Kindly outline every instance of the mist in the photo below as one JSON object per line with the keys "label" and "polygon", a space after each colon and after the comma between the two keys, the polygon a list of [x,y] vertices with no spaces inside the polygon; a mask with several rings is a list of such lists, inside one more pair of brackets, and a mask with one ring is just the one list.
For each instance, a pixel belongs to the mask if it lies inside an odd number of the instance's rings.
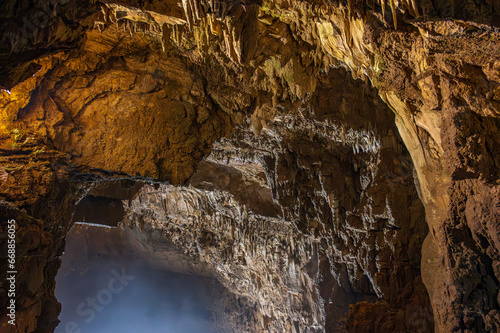
{"label": "mist", "polygon": [[68,234],[66,250],[62,258],[62,266],[56,278],[56,286],[55,295],[63,307],[59,318],[61,322],[56,329],[55,333],[94,333],[115,332],[174,333],[183,332],[202,333],[215,332],[210,307],[210,300],[217,299],[223,287],[213,278],[169,272],[141,257],[117,248],[116,235],[119,229],[76,225]]}

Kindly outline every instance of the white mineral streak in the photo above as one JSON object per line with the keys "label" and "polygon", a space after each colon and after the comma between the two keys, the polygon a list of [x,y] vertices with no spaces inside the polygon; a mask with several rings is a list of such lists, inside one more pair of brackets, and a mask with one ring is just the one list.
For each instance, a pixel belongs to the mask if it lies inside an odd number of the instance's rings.
{"label": "white mineral streak", "polygon": [[108,228],[113,229],[111,228],[116,228],[116,227],[100,224],[84,222],[75,222],[76,225],[82,225],[94,227],[104,228]]}

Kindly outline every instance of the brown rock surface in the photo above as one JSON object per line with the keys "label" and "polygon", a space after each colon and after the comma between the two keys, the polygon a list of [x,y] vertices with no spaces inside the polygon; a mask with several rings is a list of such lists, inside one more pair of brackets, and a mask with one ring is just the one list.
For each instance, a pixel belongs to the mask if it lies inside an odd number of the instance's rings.
{"label": "brown rock surface", "polygon": [[[231,319],[241,331],[324,331],[379,332],[426,331],[449,332],[486,332],[500,329],[499,301],[500,141],[500,37],[497,2],[439,1],[339,2],[307,1],[128,1],[104,2],[50,1],[45,5],[13,0],[4,2],[0,36],[10,42],[0,47],[0,85],[11,90],[0,90],[0,193],[2,216],[19,218],[19,252],[32,251],[18,263],[21,301],[18,312],[23,331],[50,331],[56,326],[58,307],[53,295],[53,281],[76,202],[86,196],[103,196],[123,201],[123,228],[136,228],[153,248],[172,243],[173,248],[204,267],[231,292],[256,302],[246,323]],[[114,189],[96,189],[97,184],[114,184],[109,178],[134,176],[144,186],[129,193],[123,182]],[[146,177],[192,187],[151,183]],[[48,24],[27,24],[42,16]],[[164,232],[160,238],[152,229]]]}

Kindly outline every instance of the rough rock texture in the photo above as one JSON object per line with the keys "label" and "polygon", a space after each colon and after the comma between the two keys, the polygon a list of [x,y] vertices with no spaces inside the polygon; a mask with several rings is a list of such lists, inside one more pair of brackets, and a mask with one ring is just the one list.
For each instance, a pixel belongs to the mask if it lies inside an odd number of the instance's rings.
{"label": "rough rock texture", "polygon": [[62,50],[70,50],[80,45],[84,38],[84,32],[93,25],[93,15],[96,9],[93,1],[73,1],[57,0],[43,1],[24,0],[20,1],[3,1],[0,5],[0,41],[0,61],[3,65],[0,69],[0,88],[10,89],[18,83],[25,80],[35,72],[40,69],[40,65],[31,62],[37,57]]}
{"label": "rough rock texture", "polygon": [[[483,1],[349,1],[345,3],[329,1],[131,1],[102,2],[52,1],[46,7],[19,0],[5,1],[1,37],[11,41],[0,50],[2,92],[0,101],[1,195],[4,216],[19,215],[18,238],[29,237],[30,227],[42,229],[45,241],[32,248],[44,277],[34,290],[27,276],[18,282],[26,301],[19,304],[24,331],[48,331],[56,324],[57,306],[52,293],[55,272],[76,200],[90,201],[96,178],[138,176],[145,185],[129,196],[120,184],[109,197],[123,201],[123,228],[133,227],[145,234],[153,248],[172,241],[176,250],[210,271],[230,292],[250,300],[248,322],[231,321],[242,330],[292,331],[413,332],[497,331],[500,327],[499,300],[500,141],[500,40],[498,2]],[[38,15],[46,15],[48,24],[28,25]],[[24,39],[12,33],[11,21],[20,25]],[[174,183],[155,185],[143,177]],[[20,268],[29,269],[30,262],[19,261]]]}

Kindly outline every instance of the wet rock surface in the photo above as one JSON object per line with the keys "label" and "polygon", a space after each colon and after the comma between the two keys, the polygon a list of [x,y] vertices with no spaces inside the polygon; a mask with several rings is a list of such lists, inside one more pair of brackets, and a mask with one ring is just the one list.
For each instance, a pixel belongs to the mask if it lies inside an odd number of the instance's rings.
{"label": "wet rock surface", "polygon": [[[472,332],[495,331],[500,327],[498,309],[499,134],[499,55],[498,7],[497,3],[380,1],[343,3],[315,1],[121,1],[107,2],[49,1],[46,5],[16,0],[2,3],[2,37],[0,82],[5,90],[0,90],[0,189],[2,225],[13,216],[18,223],[19,331],[52,331],[60,308],[52,293],[66,234],[76,217],[93,218],[102,207],[116,207],[120,219],[103,219],[135,233],[152,251],[180,254],[193,268],[192,274],[207,274],[218,280],[230,294],[249,300],[247,321],[230,314],[227,322],[242,331],[310,331],[391,332],[414,331]],[[40,17],[46,18],[46,24],[26,24]]]}

